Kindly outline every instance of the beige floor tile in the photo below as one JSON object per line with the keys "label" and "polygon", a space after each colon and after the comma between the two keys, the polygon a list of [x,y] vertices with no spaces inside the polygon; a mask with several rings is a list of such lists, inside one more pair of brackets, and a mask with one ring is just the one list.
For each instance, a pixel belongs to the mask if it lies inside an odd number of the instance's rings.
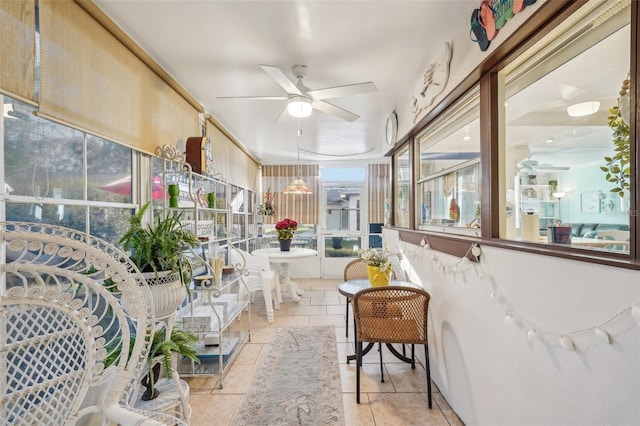
{"label": "beige floor tile", "polygon": [[277,327],[265,327],[261,328],[252,328],[251,335],[251,343],[269,343],[271,342],[276,331]]}
{"label": "beige floor tile", "polygon": [[249,365],[234,364],[234,368],[230,368],[224,378],[222,389],[213,389],[212,394],[242,394],[246,393],[258,368],[259,364]]}
{"label": "beige floor tile", "polygon": [[[444,398],[441,393],[433,393],[432,398],[434,407],[437,405],[439,409],[443,412],[443,414],[448,421],[451,426],[464,426],[464,424],[457,415],[451,408],[447,402]],[[437,387],[433,386],[434,390]]]}
{"label": "beige floor tile", "polygon": [[295,326],[309,326],[309,316],[288,316],[286,317],[276,317],[275,321],[272,325],[282,327]]}
{"label": "beige floor tile", "polygon": [[[245,344],[225,377],[223,389],[214,389],[216,378],[207,376],[186,377],[191,389],[190,400],[193,412],[191,425],[212,424],[219,426],[229,425],[264,358],[271,348],[270,344],[278,327],[313,325],[335,325],[346,426],[391,425],[395,426],[430,425],[462,426],[463,424],[444,399],[433,382],[433,410],[427,409],[426,374],[422,365],[417,361],[415,370],[397,358],[383,345],[385,383],[380,382],[379,354],[376,346],[363,360],[361,391],[361,404],[356,404],[356,370],[354,360],[347,366],[346,356],[354,353],[354,339],[353,328],[349,327],[350,338],[345,336],[344,297],[337,292],[336,287],[343,280],[298,279],[299,287],[306,290],[299,302],[293,301],[286,293],[280,309],[275,311],[276,322],[268,323],[263,299],[261,293],[256,293],[252,308],[252,342]],[[234,322],[232,329],[246,330],[248,313],[243,313],[240,321]],[[352,323],[352,312],[348,315]]]}
{"label": "beige floor tile", "polygon": [[340,305],[339,298],[338,296],[326,296],[322,297],[312,297],[310,300],[310,305],[321,305],[325,306],[330,305]]}
{"label": "beige floor tile", "polygon": [[299,306],[292,311],[292,315],[296,316],[297,315],[318,315],[327,316],[327,306]]}
{"label": "beige floor tile", "polygon": [[432,410],[428,408],[427,393],[378,393],[369,395],[370,404],[375,420],[375,426],[396,426],[400,425],[407,426],[450,426],[444,415],[439,409],[435,403]]}
{"label": "beige floor tile", "polygon": [[265,344],[259,343],[248,343],[244,345],[233,364],[256,364],[258,358]]}
{"label": "beige floor tile", "polygon": [[352,337],[347,337],[345,332],[346,330],[343,323],[343,326],[338,327],[337,325],[336,328],[336,337],[337,343],[342,343],[349,342],[353,341],[353,336],[352,329],[351,327],[348,334]]}
{"label": "beige floor tile", "polygon": [[[345,315],[345,309],[344,305],[332,305],[325,307],[327,308],[327,312],[325,312],[329,315]],[[350,317],[351,319],[351,314]]]}
{"label": "beige floor tile", "polygon": [[242,399],[242,395],[237,395],[218,394],[214,395],[190,395],[190,404],[192,408],[192,412],[191,425],[195,426],[200,425],[225,425],[229,424]]}
{"label": "beige floor tile", "polygon": [[[393,384],[390,380],[386,380],[384,383],[380,382],[380,369],[379,364],[363,364],[361,371],[361,392],[373,393],[386,392],[394,392]],[[350,364],[340,364],[341,380],[343,393],[356,393],[356,369],[355,362],[351,362]],[[388,374],[385,370],[385,376]]]}
{"label": "beige floor tile", "polygon": [[309,317],[309,324],[307,324],[311,326],[326,325],[331,325],[338,326],[344,323],[344,317],[341,315],[331,315],[321,316],[315,315]]}
{"label": "beige floor tile", "polygon": [[[412,369],[410,364],[385,364],[389,377],[393,384],[396,392],[427,392],[427,382],[425,370],[417,366],[416,369]],[[435,390],[432,386],[432,392]]]}
{"label": "beige floor tile", "polygon": [[304,297],[307,298],[320,298],[325,297],[325,291],[323,290],[305,290]]}
{"label": "beige floor tile", "polygon": [[342,280],[335,280],[333,281],[330,280],[312,285],[312,290],[314,290],[335,291],[338,285],[338,284],[342,282]]}
{"label": "beige floor tile", "polygon": [[200,375],[198,376],[181,376],[181,379],[185,380],[189,384],[190,390],[190,394],[199,394],[204,393],[209,394],[216,384],[217,382],[217,377],[213,376],[205,375]]}
{"label": "beige floor tile", "polygon": [[361,402],[359,405],[356,401],[356,393],[343,393],[343,401],[345,425],[350,426],[365,426],[374,425],[375,421],[371,409],[367,393],[361,393]]}

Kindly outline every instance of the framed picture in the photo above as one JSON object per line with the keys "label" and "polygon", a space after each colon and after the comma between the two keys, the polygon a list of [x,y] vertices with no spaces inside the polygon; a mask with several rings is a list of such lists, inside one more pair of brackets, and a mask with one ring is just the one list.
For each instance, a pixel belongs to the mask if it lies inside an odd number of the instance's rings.
{"label": "framed picture", "polygon": [[595,191],[585,192],[581,194],[581,213],[600,213],[601,209],[600,197],[599,192]]}

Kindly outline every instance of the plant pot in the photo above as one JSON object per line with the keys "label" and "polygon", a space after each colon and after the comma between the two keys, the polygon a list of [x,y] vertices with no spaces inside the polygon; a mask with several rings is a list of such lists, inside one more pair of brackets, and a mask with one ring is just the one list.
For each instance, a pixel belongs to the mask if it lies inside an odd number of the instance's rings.
{"label": "plant pot", "polygon": [[292,240],[290,239],[280,239],[279,241],[278,239],[280,246],[280,251],[290,251],[291,244]]}
{"label": "plant pot", "polygon": [[368,277],[372,287],[385,286],[389,285],[390,277],[389,279],[389,274],[382,271],[380,269],[378,266],[373,266],[367,265],[367,271]]}
{"label": "plant pot", "polygon": [[166,271],[162,271],[157,274],[153,272],[143,273],[141,274],[147,282],[153,299],[154,309],[156,319],[162,318],[174,313],[180,306],[186,297],[186,289],[182,281],[178,272]]}
{"label": "plant pot", "polygon": [[157,362],[152,368],[150,372],[141,379],[141,385],[145,387],[146,389],[141,398],[144,401],[148,401],[156,398],[159,396],[159,392],[155,386],[159,380],[161,364]]}

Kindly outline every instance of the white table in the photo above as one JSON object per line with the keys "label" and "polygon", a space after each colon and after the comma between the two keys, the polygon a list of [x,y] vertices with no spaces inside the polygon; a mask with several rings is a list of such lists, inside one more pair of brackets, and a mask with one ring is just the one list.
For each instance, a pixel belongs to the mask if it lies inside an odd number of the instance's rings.
{"label": "white table", "polygon": [[294,247],[289,251],[282,251],[278,248],[266,248],[253,251],[252,254],[257,255],[264,256],[268,258],[270,262],[278,265],[281,279],[281,282],[285,288],[288,288],[291,296],[294,301],[299,301],[300,297],[303,293],[303,290],[298,287],[297,283],[290,280],[289,263],[306,259],[317,255],[317,251],[312,249],[304,248],[298,248]]}

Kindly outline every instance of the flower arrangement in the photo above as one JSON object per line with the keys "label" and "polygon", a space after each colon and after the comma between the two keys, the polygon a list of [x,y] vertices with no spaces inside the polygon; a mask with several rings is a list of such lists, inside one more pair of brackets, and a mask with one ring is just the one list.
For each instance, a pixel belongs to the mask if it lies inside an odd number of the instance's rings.
{"label": "flower arrangement", "polygon": [[266,193],[264,194],[263,203],[259,205],[258,210],[258,215],[269,216],[273,216],[275,213],[275,209],[273,203],[274,196],[269,187]]}
{"label": "flower arrangement", "polygon": [[289,240],[293,239],[293,235],[296,230],[298,225],[296,221],[288,218],[286,218],[278,222],[277,222],[275,226],[277,234],[277,238],[281,240]]}
{"label": "flower arrangement", "polygon": [[391,253],[386,247],[381,251],[375,248],[364,249],[360,249],[358,252],[359,257],[363,259],[367,264],[369,266],[374,266],[379,267],[381,272],[388,274],[392,272],[393,268],[391,262],[391,256],[397,256],[398,260],[402,260],[402,255],[400,252],[396,253]]}

